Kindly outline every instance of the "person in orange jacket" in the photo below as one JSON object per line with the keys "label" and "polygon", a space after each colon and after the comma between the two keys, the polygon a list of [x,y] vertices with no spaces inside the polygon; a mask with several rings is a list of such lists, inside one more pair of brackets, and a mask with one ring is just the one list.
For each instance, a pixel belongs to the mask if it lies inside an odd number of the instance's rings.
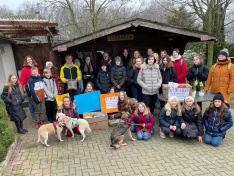
{"label": "person in orange jacket", "polygon": [[229,104],[230,100],[231,93],[234,91],[234,67],[232,63],[231,65],[231,60],[229,56],[228,58],[228,50],[226,49],[224,49],[219,52],[218,57],[216,64],[212,65],[210,70],[209,73],[205,88],[205,89],[203,90],[208,91],[211,85],[211,93],[217,94],[215,93],[220,92],[223,94],[224,98],[224,103]]}

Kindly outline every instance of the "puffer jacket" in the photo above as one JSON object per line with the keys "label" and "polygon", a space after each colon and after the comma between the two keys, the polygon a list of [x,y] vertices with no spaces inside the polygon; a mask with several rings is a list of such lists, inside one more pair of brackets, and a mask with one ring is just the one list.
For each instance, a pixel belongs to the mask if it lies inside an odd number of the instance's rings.
{"label": "puffer jacket", "polygon": [[193,108],[191,111],[185,110],[185,113],[183,113],[180,119],[180,123],[183,124],[181,123],[190,124],[195,124],[197,126],[198,132],[199,133],[198,136],[203,136],[204,134],[203,125],[203,121],[201,111],[197,114],[195,114],[196,110],[196,108]]}
{"label": "puffer jacket", "polygon": [[[23,87],[28,85],[27,84],[27,83],[29,79],[29,77],[31,73],[31,68],[33,67],[27,66],[23,68],[21,72],[20,79],[20,83]],[[38,67],[36,67],[38,70],[38,74],[40,74],[40,72]]]}
{"label": "puffer jacket", "polygon": [[203,86],[205,86],[205,82],[207,79],[209,73],[209,69],[205,66],[201,64],[197,65],[192,65],[194,66],[190,68],[187,75],[187,80],[188,80],[190,85],[193,85],[196,80],[198,80],[198,82],[199,82],[196,88],[197,91],[200,91],[200,85],[199,83],[202,82],[203,84]]}
{"label": "puffer jacket", "polygon": [[220,137],[225,137],[226,133],[227,130],[233,126],[233,122],[231,114],[227,107],[224,111],[224,116],[225,124],[219,124],[218,113],[219,113],[217,109],[214,111],[210,121],[208,119],[208,114],[206,114],[207,110],[209,113],[209,107],[208,107],[205,112],[203,116],[203,120],[206,130],[205,134],[207,134],[213,137],[222,136]]}
{"label": "puffer jacket", "polygon": [[153,95],[158,93],[162,83],[162,79],[158,64],[155,64],[151,67],[148,66],[148,64],[145,64],[145,63],[141,65],[141,69],[140,70],[137,78],[137,82],[142,88],[142,93],[148,95]]}
{"label": "puffer jacket", "polygon": [[[123,91],[125,90],[125,86],[123,85],[125,85],[126,75],[126,68],[124,67],[123,66],[121,62],[120,66],[116,66],[115,64],[114,68],[115,66],[115,73],[112,67],[111,70],[111,81],[114,87],[115,86],[120,85],[121,87],[121,89],[117,91]],[[120,68],[123,67],[122,69]]]}
{"label": "puffer jacket", "polygon": [[[171,56],[171,59],[174,65],[177,75],[178,80],[177,83],[186,83],[186,79],[187,67],[186,61],[183,58],[183,56],[179,55],[177,59],[173,58],[173,56]],[[182,63],[182,67],[181,64],[181,59],[183,59]]]}
{"label": "puffer jacket", "polygon": [[162,84],[168,84],[168,82],[172,82],[176,83],[178,79],[177,80],[177,76],[176,71],[174,67],[166,67],[165,71],[163,68],[160,68],[160,70],[162,78]]}
{"label": "puffer jacket", "polygon": [[133,85],[138,86],[137,79],[140,69],[141,68],[137,68],[135,69],[131,69],[127,77],[127,82],[131,85]]}
{"label": "puffer jacket", "polygon": [[43,77],[43,84],[45,93],[47,96],[46,102],[47,101],[53,101],[55,100],[54,96],[58,94],[57,87],[55,82],[52,78],[52,77],[49,78]]}
{"label": "puffer jacket", "polygon": [[22,102],[24,101],[24,96],[22,96],[22,95],[19,88],[18,87],[17,82],[16,85],[11,85],[11,92],[8,97],[8,90],[9,86],[4,86],[3,91],[1,97],[5,103],[9,106],[10,117],[11,121],[17,122],[22,121],[26,118],[26,116],[25,112],[23,108]]}
{"label": "puffer jacket", "polygon": [[177,114],[177,110],[175,108],[171,108],[171,112],[170,116],[167,116],[166,113],[167,110],[166,107],[163,107],[160,112],[159,117],[159,123],[161,127],[168,127],[168,129],[170,125],[175,126],[178,128],[180,127],[180,125],[179,121],[181,116],[178,116]]}
{"label": "puffer jacket", "polygon": [[28,85],[31,95],[31,97],[32,101],[36,102],[38,104],[41,102],[45,101],[46,96],[44,90],[43,82],[39,76],[39,75],[35,77],[35,76],[30,75],[30,79],[28,81]]}
{"label": "puffer jacket", "polygon": [[96,80],[95,80],[97,88],[100,90],[101,90],[102,95],[104,93],[108,93],[110,92],[111,84],[110,77],[110,73],[107,71],[104,72],[103,70],[100,70],[97,75]]}
{"label": "puffer jacket", "polygon": [[[231,60],[228,56],[227,61],[223,62],[219,62],[217,59],[217,61],[215,69],[214,68],[215,65],[212,65],[210,69],[206,84],[205,89],[203,90],[208,91],[210,86],[211,86],[211,93],[215,93],[220,92],[223,94],[225,103],[229,103],[231,94],[230,93],[234,91],[234,65],[231,66],[230,73],[228,70],[228,64],[231,63]],[[213,72],[213,76],[212,77],[212,72]],[[227,93],[230,92],[229,94]],[[214,70],[214,73],[213,71]]]}
{"label": "puffer jacket", "polygon": [[61,81],[64,83],[66,79],[79,79],[80,81],[81,77],[81,74],[79,69],[77,65],[74,64],[70,67],[68,67],[65,63],[63,67],[61,67],[60,76]]}

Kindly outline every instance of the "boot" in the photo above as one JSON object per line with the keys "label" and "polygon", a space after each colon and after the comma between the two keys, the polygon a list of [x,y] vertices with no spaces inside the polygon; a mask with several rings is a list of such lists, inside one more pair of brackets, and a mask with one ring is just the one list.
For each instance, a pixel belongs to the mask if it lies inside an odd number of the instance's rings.
{"label": "boot", "polygon": [[19,122],[15,122],[15,124],[17,128],[18,133],[21,134],[25,134],[25,131],[21,129]]}
{"label": "boot", "polygon": [[28,130],[23,127],[23,121],[20,121],[20,125],[21,129],[25,132],[28,132]]}

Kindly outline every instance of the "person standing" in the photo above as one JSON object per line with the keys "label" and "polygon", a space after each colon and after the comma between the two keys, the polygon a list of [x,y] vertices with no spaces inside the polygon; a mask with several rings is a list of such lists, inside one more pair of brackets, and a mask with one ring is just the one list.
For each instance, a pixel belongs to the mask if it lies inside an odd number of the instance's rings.
{"label": "person standing", "polygon": [[[112,67],[114,66],[114,62],[109,58],[109,54],[106,52],[104,52],[103,55],[103,60],[101,61],[105,61],[107,66],[107,71],[109,71],[110,72]],[[101,70],[101,65],[99,65],[99,70]]]}
{"label": "person standing", "polygon": [[78,81],[79,92],[82,93],[84,92],[84,88],[82,76],[82,72],[80,68],[81,64],[79,59],[75,59],[75,63],[78,67],[79,69],[81,74],[81,78],[79,82]]}
{"label": "person standing", "polygon": [[90,56],[86,56],[85,59],[85,63],[83,69],[83,84],[85,88],[87,84],[89,82],[95,83],[94,82],[94,75],[95,71],[93,66],[92,65]]}
{"label": "person standing", "polygon": [[123,65],[126,69],[127,67],[127,66],[131,57],[130,57],[129,53],[127,49],[125,49],[122,51],[122,55],[121,58],[123,62]]}
{"label": "person standing", "polygon": [[167,55],[167,51],[165,50],[161,50],[160,52],[160,56],[159,65],[161,65],[163,61],[163,58]]}

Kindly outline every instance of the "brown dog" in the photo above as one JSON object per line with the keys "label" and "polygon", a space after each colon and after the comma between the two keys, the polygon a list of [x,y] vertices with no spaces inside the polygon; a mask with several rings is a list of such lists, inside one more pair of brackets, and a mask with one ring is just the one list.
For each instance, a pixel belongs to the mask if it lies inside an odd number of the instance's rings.
{"label": "brown dog", "polygon": [[58,138],[62,143],[63,140],[61,138],[61,133],[63,129],[63,125],[62,127],[61,125],[56,123],[55,125],[52,123],[48,124],[46,124],[41,126],[38,130],[38,141],[36,142],[40,142],[41,140],[41,143],[46,145],[48,147],[49,145],[47,143],[48,139],[48,135],[49,133],[53,133],[57,134]]}
{"label": "brown dog", "polygon": [[115,148],[116,149],[120,147],[121,146],[128,145],[125,143],[123,143],[124,139],[124,135],[126,132],[127,131],[130,138],[134,141],[136,140],[132,137],[132,136],[130,128],[130,124],[127,123],[130,117],[130,116],[129,112],[124,112],[126,111],[122,112],[121,116],[121,120],[118,125],[114,128],[111,134],[111,144],[110,146]]}

